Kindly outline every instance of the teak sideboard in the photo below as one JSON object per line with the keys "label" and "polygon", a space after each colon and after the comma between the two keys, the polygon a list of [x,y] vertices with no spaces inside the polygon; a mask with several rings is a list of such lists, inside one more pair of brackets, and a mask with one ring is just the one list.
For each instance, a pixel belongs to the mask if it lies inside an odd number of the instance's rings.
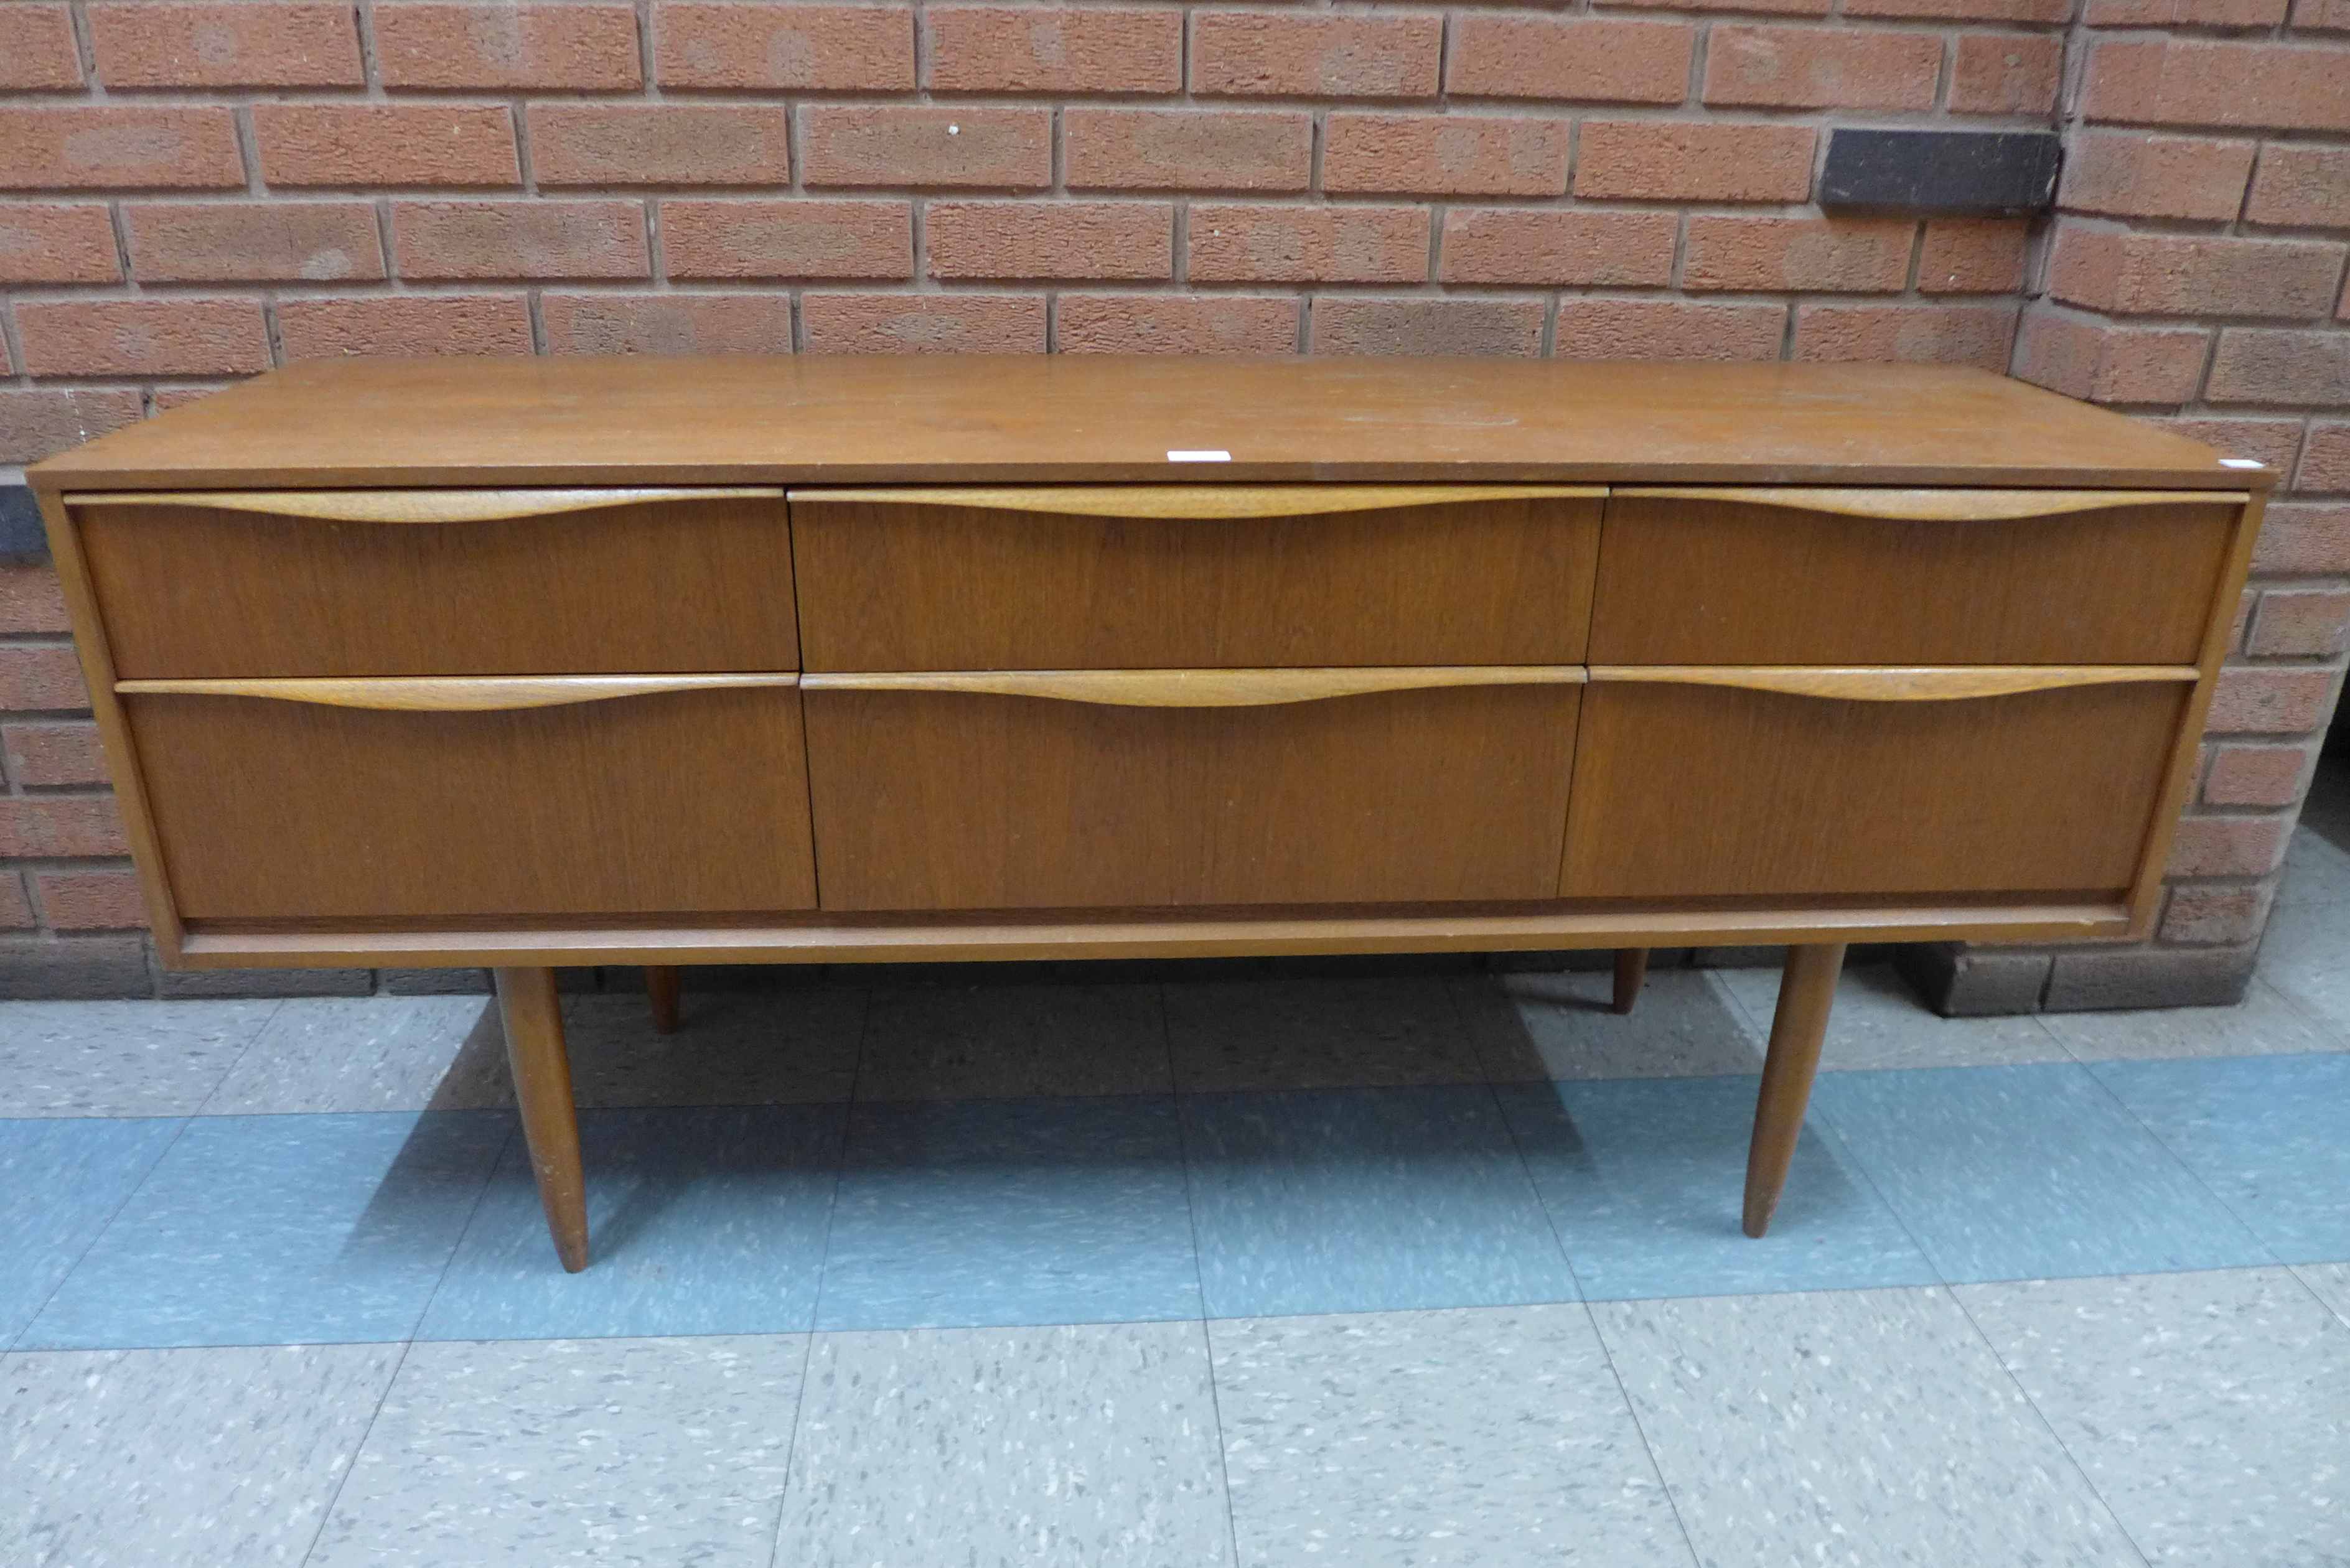
{"label": "teak sideboard", "polygon": [[584,1267],[588,1227],[553,965],[642,964],[671,1018],[677,964],[1617,948],[1620,1007],[1651,944],[1789,943],[1750,1152],[1744,1229],[1766,1228],[1792,1156],[1847,942],[2122,937],[2148,925],[2271,475],[2187,440],[1982,372],[1951,368],[1041,358],[348,361],[289,367],[33,468],[163,961],[173,966],[480,965],[494,968],[525,1131],[559,1256]]}

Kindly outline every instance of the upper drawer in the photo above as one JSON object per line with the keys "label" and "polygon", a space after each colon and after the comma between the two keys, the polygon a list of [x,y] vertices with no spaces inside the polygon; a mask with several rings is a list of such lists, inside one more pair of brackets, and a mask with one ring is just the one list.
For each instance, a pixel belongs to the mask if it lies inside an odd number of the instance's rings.
{"label": "upper drawer", "polygon": [[1588,659],[1595,664],[2195,663],[2243,495],[2106,492],[1834,490],[1788,489],[1619,489],[1609,500]]}
{"label": "upper drawer", "polygon": [[759,671],[797,668],[789,539],[781,490],[264,493],[68,497],[121,678]]}
{"label": "upper drawer", "polygon": [[1300,485],[793,491],[791,499],[798,575],[804,587],[803,649],[810,670],[869,670],[1555,664],[1582,661],[1603,493],[1589,487]]}

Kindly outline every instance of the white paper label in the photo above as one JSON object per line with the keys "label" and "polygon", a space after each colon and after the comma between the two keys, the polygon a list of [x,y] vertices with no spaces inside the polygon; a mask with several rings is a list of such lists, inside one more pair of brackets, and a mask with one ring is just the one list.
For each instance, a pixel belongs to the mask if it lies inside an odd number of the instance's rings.
{"label": "white paper label", "polygon": [[1230,451],[1202,449],[1199,450],[1168,450],[1167,461],[1173,462],[1232,462]]}

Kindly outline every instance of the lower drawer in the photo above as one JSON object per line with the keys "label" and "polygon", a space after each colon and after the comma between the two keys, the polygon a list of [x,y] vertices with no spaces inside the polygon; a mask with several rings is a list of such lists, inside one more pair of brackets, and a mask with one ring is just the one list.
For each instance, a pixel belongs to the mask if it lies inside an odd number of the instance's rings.
{"label": "lower drawer", "polygon": [[1669,898],[2115,891],[2133,885],[2190,683],[2096,685],[1949,701],[1857,701],[1694,684],[1595,684],[1586,691],[1562,886],[1565,897]]}
{"label": "lower drawer", "polygon": [[967,691],[809,690],[805,696],[822,906],[837,910],[1140,907],[1545,898],[1556,887],[1579,687],[1520,685],[1383,691],[1257,706],[1136,706]]}
{"label": "lower drawer", "polygon": [[701,913],[806,909],[815,903],[796,691],[771,688],[681,691],[494,711],[391,711],[243,696],[147,694],[124,699],[174,899],[183,919],[408,919]]}

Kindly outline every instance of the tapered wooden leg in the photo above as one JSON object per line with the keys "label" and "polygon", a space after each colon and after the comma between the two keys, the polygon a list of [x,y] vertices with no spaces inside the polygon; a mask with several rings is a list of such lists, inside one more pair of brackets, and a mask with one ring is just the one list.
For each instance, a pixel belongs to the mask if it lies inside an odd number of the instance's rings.
{"label": "tapered wooden leg", "polygon": [[548,968],[495,968],[495,985],[525,1138],[551,1236],[565,1270],[577,1272],[588,1266],[588,1230],[582,1168],[576,1114],[554,971]]}
{"label": "tapered wooden leg", "polygon": [[657,1032],[664,1034],[675,1033],[679,1026],[681,978],[677,966],[646,966],[645,982],[654,1025]]}
{"label": "tapered wooden leg", "polygon": [[1846,943],[1791,946],[1787,953],[1761,1085],[1744,1191],[1743,1231],[1749,1237],[1762,1238],[1776,1210],[1802,1126],[1846,950]]}
{"label": "tapered wooden leg", "polygon": [[1614,963],[1613,1012],[1617,1014],[1629,1014],[1633,1010],[1643,982],[1649,958],[1649,950],[1643,948],[1628,948],[1616,950]]}

